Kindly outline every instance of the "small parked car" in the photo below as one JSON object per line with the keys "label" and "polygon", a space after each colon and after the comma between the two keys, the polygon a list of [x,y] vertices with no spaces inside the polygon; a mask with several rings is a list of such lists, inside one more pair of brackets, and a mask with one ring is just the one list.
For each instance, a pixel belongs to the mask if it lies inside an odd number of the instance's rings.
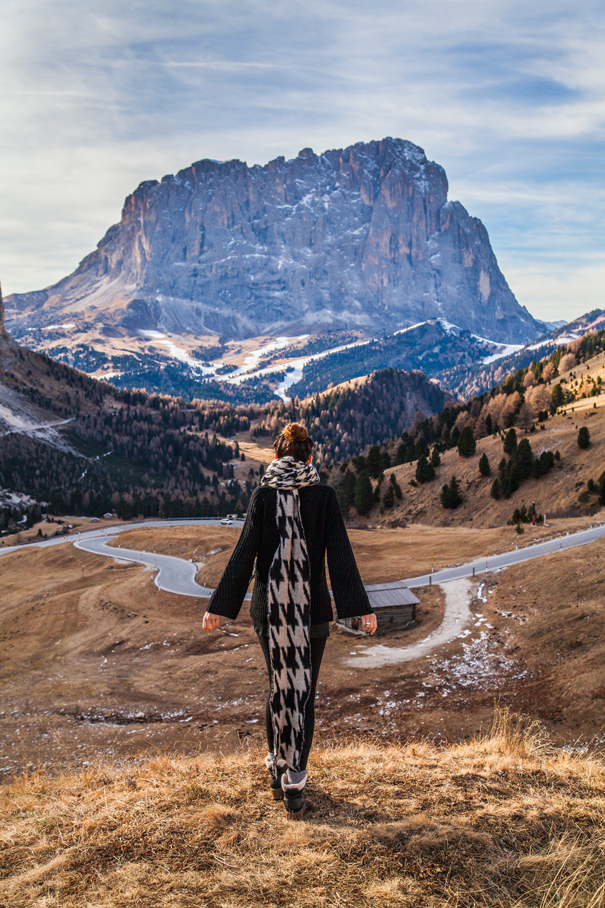
{"label": "small parked car", "polygon": [[229,526],[233,525],[233,520],[229,518],[223,518],[221,521],[221,525]]}

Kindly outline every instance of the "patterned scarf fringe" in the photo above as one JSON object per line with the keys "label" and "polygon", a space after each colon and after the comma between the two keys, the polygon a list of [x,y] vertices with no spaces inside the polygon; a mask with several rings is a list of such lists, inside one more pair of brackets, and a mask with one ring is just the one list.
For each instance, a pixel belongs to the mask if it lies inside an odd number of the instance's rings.
{"label": "patterned scarf fringe", "polygon": [[304,741],[304,720],[311,684],[310,607],[310,569],[309,558],[300,511],[298,489],[319,483],[319,477],[315,468],[288,456],[273,461],[263,476],[262,484],[277,489],[277,523],[280,541],[272,562],[269,574],[268,603],[269,645],[271,664],[271,710],[274,738],[275,760],[285,760],[289,769],[298,772]]}

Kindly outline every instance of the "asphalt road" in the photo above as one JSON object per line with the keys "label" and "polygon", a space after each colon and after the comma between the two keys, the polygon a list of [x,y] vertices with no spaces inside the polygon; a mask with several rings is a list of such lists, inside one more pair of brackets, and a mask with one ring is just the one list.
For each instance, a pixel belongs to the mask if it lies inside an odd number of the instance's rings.
{"label": "asphalt road", "polygon": [[487,555],[477,560],[453,567],[448,568],[429,574],[408,578],[405,582],[408,587],[415,588],[426,586],[432,583],[439,584],[451,581],[474,576],[487,571],[491,571],[510,566],[530,560],[552,553],[588,544],[605,537],[605,525],[600,525],[577,533],[561,535],[551,540],[539,543],[531,544],[524,548],[497,555]]}
{"label": "asphalt road", "polygon": [[[161,520],[144,523],[124,524],[78,534],[76,538],[72,535],[0,550],[0,554],[28,549],[34,547],[39,548],[70,542],[82,550],[131,562],[143,563],[159,570],[154,582],[162,590],[181,595],[208,598],[213,590],[197,584],[195,580],[196,569],[193,563],[175,557],[108,546],[107,542],[116,538],[122,532],[139,527],[201,526],[216,526],[221,524],[220,519],[180,520]],[[412,589],[457,580],[478,575],[484,572],[507,567],[552,553],[588,544],[605,536],[605,525],[599,525],[587,530],[559,536],[551,540],[530,545],[524,548],[497,555],[488,555],[474,561],[426,574],[405,579],[403,583]],[[234,525],[241,526],[244,521],[234,521]],[[381,585],[373,584],[375,589]]]}
{"label": "asphalt road", "polygon": [[[54,537],[49,539],[8,547],[0,547],[0,555],[31,548],[41,548],[68,543],[74,544],[84,540],[114,537],[118,534],[130,530],[149,527],[208,526],[221,526],[221,518],[209,518],[197,519],[183,518],[183,519],[149,521],[104,527],[102,524],[99,529],[63,536]],[[233,520],[233,526],[243,526],[243,520]]]}

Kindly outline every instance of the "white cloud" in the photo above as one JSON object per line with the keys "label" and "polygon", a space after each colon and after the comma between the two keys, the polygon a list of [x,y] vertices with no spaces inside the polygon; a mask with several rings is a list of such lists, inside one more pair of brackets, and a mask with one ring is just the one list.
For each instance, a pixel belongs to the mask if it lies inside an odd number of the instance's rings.
{"label": "white cloud", "polygon": [[0,51],[2,58],[0,166],[0,269],[5,291],[34,289],[66,275],[119,217],[123,199],[142,179],[159,178],[204,157],[263,163],[279,154],[293,156],[306,145],[322,150],[390,135],[411,139],[446,168],[454,196],[484,220],[508,281],[522,298],[511,268],[540,306],[530,273],[548,274],[554,247],[560,260],[561,293],[571,292],[578,280],[587,280],[587,295],[594,294],[593,274],[580,263],[583,251],[594,251],[603,220],[603,198],[595,190],[601,178],[605,108],[603,39],[605,15],[597,2],[492,0],[387,0],[373,8],[358,0],[282,0],[183,0],[169,7],[163,0],[141,0],[127,6],[116,0],[5,0],[0,18]]}
{"label": "white cloud", "polygon": [[520,267],[512,263],[506,269],[507,278],[519,301],[528,307],[535,316],[544,320],[572,319],[595,308],[603,308],[605,304],[603,289],[605,285],[605,264],[596,260],[594,264],[578,265],[572,270],[561,267],[557,261],[553,261],[549,266],[545,263],[535,266]]}

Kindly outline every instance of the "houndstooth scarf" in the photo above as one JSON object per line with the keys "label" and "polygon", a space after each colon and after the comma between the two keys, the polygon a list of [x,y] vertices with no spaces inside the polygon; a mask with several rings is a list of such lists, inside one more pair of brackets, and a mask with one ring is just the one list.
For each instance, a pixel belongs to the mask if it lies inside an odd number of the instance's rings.
{"label": "houndstooth scarf", "polygon": [[271,662],[271,709],[274,737],[275,761],[285,761],[290,770],[299,771],[301,754],[304,742],[304,719],[311,683],[310,610],[310,573],[309,556],[300,513],[298,489],[318,483],[319,477],[315,467],[288,456],[272,461],[260,482],[277,490],[276,512],[280,541],[272,562],[269,574],[268,605],[269,647]]}

